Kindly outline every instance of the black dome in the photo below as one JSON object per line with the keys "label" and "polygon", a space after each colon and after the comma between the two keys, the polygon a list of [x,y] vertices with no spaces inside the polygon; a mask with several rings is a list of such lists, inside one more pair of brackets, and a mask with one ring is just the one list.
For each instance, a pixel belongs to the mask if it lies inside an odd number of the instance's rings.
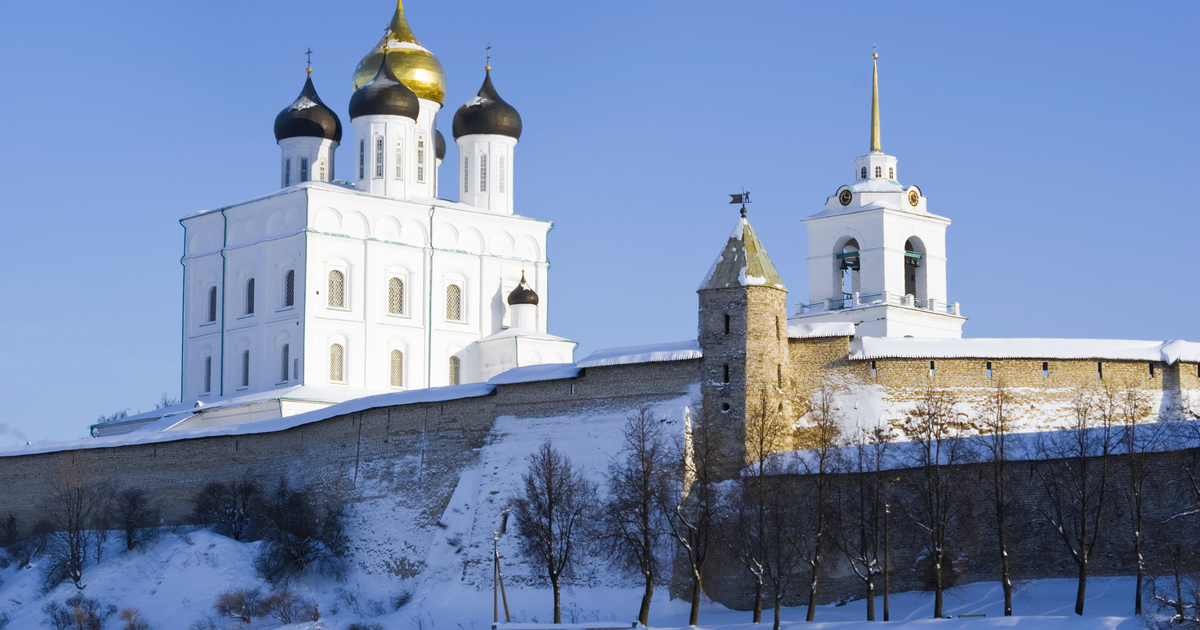
{"label": "black dome", "polygon": [[444,136],[439,130],[435,129],[435,154],[437,160],[444,160],[446,153],[446,144]]}
{"label": "black dome", "polygon": [[366,115],[391,115],[407,117],[415,121],[419,113],[419,103],[416,94],[396,78],[386,55],[382,55],[379,70],[372,79],[354,92],[350,101],[349,109],[351,120]]}
{"label": "black dome", "polygon": [[303,90],[293,103],[278,114],[274,124],[274,131],[277,142],[287,138],[302,137],[312,137],[329,139],[340,143],[342,136],[342,128],[340,120],[334,112],[321,101],[313,85],[310,75],[307,79]]}
{"label": "black dome", "polygon": [[539,301],[538,295],[529,286],[525,278],[524,273],[522,273],[522,277],[519,284],[509,295],[506,302],[510,305],[526,304],[538,305]]}
{"label": "black dome", "polygon": [[517,110],[502,99],[495,90],[488,71],[484,82],[476,97],[459,108],[454,117],[452,131],[456,139],[467,135],[484,134],[503,135],[518,139],[522,131],[522,120]]}

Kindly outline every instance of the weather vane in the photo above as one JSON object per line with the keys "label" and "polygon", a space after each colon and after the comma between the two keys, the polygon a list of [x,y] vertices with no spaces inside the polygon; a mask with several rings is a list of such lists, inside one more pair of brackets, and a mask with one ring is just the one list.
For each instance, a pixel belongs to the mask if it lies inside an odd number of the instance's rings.
{"label": "weather vane", "polygon": [[741,216],[746,217],[746,204],[751,202],[750,197],[750,193],[743,188],[741,194],[730,194],[731,198],[730,205],[741,204]]}

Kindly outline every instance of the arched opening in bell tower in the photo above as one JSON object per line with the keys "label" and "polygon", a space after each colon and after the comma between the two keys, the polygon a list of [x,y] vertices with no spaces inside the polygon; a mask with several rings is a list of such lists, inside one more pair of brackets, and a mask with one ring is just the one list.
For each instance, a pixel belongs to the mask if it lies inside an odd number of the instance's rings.
{"label": "arched opening in bell tower", "polygon": [[842,241],[840,246],[835,249],[835,285],[841,288],[840,295],[832,295],[834,308],[845,308],[850,302],[854,293],[858,293],[861,289],[860,258],[860,248],[857,240],[851,237]]}
{"label": "arched opening in bell tower", "polygon": [[904,264],[905,294],[914,296],[918,300],[927,299],[927,290],[925,256],[925,248],[921,240],[916,237],[911,237],[905,242]]}

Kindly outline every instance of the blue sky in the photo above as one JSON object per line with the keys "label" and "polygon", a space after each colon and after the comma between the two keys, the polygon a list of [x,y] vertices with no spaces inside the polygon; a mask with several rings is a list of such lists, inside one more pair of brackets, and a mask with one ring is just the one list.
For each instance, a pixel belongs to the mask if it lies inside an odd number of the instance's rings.
{"label": "blue sky", "polygon": [[[883,149],[898,157],[901,182],[921,186],[932,212],[948,217],[949,297],[963,305],[966,337],[1200,338],[1194,238],[1200,225],[1194,193],[1200,168],[1195,30],[1200,24],[1199,3],[645,2],[409,2],[405,10],[415,34],[441,59],[450,83],[439,126],[449,139],[452,113],[479,89],[486,44],[493,44],[494,84],[525,120],[514,171],[518,213],[556,222],[551,237],[551,332],[580,341],[577,359],[598,348],[694,338],[697,286],[737,217],[727,193],[752,190],[751,219],[791,292],[788,303],[807,301],[806,234],[801,221],[851,176],[852,159],[868,149],[871,45],[879,44]],[[216,2],[9,3],[0,26],[5,137],[0,154],[0,256],[7,282],[0,304],[0,444],[81,437],[99,414],[150,409],[162,392],[178,393],[182,215],[255,197],[278,187],[278,150],[272,135],[273,118],[303,86],[305,49],[312,46],[316,88],[354,136],[345,114],[353,68],[381,35],[394,7],[386,0]],[[443,168],[441,190],[457,191],[457,169]]]}

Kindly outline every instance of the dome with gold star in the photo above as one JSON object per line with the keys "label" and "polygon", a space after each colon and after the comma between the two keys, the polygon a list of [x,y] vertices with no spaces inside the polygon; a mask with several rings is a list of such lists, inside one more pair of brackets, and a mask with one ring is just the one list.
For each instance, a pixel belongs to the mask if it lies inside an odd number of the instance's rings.
{"label": "dome with gold star", "polygon": [[372,80],[378,69],[385,50],[392,69],[397,78],[419,97],[440,103],[444,102],[446,79],[441,64],[435,56],[421,45],[410,29],[403,11],[402,0],[398,0],[396,11],[389,26],[387,33],[359,63],[353,77],[353,86],[355,90]]}

